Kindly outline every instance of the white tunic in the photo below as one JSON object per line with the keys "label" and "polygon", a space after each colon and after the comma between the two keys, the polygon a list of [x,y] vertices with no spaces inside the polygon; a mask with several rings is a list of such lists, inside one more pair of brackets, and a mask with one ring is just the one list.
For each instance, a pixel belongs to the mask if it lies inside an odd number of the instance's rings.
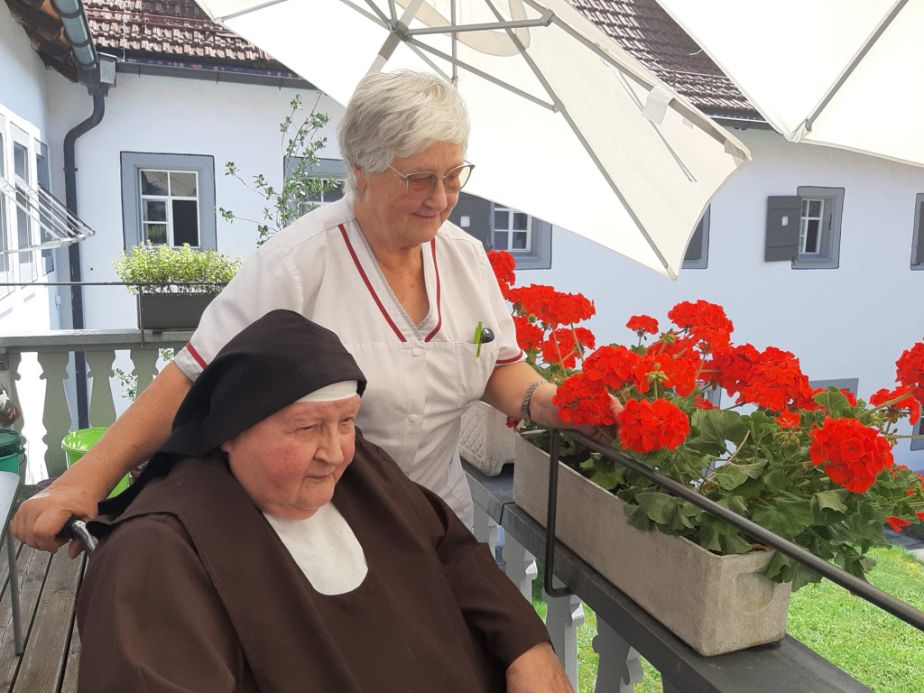
{"label": "white tunic", "polygon": [[[176,363],[192,380],[228,340],[248,324],[273,309],[290,308],[337,333],[369,380],[357,423],[369,440],[385,449],[411,479],[438,494],[471,527],[472,502],[457,451],[462,411],[480,398],[495,366],[522,361],[523,355],[516,342],[514,326],[480,242],[448,222],[441,227],[434,241],[422,246],[426,287],[431,311],[416,326],[394,296],[356,222],[349,196],[300,218],[261,247],[208,308],[189,344],[176,356]],[[493,331],[496,340],[483,345],[477,357],[473,338],[478,321]]]}

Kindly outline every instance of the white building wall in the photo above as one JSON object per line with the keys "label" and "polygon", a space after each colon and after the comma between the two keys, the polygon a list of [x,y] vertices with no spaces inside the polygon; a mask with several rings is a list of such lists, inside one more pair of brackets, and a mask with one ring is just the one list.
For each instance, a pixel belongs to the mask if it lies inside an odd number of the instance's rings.
{"label": "white building wall", "polygon": [[[683,270],[678,280],[671,281],[567,231],[554,229],[552,270],[520,272],[518,283],[549,283],[564,291],[580,291],[596,302],[597,315],[591,323],[600,344],[615,341],[626,343],[634,336],[623,326],[632,314],[648,313],[666,324],[666,311],[678,301],[703,299],[722,304],[735,325],[735,342],[749,342],[761,349],[771,344],[796,353],[810,379],[859,378],[859,395],[863,398],[881,387],[894,387],[895,362],[903,349],[924,338],[924,271],[910,270],[915,195],[924,192],[924,170],[826,147],[790,144],[770,131],[750,130],[736,133],[752,151],[753,161],[733,177],[712,203],[707,270]],[[788,262],[763,262],[767,196],[796,195],[799,186],[842,187],[845,191],[839,269],[793,270]],[[911,451],[907,439],[896,446],[897,462],[924,469],[924,451]],[[590,203],[577,197],[574,204]]]}
{"label": "white building wall", "polygon": [[[98,231],[94,237],[81,243],[82,274],[84,282],[118,281],[111,264],[123,249],[120,152],[137,152],[208,155],[215,157],[216,205],[231,209],[240,217],[262,219],[262,198],[248,191],[240,182],[224,175],[225,161],[234,161],[245,178],[262,172],[274,186],[282,185],[283,163],[279,123],[289,111],[289,101],[299,92],[308,108],[316,102],[319,92],[172,77],[120,74],[106,101],[106,113],[100,125],[78,140],[76,152],[78,171],[78,206],[81,218]],[[123,287],[88,287],[84,289],[85,326],[95,328],[135,327],[134,300]],[[230,225],[217,216],[217,250],[241,258],[255,250],[256,225],[240,220]],[[55,90],[50,101],[58,127],[51,137],[57,142],[65,131],[90,114],[90,97]],[[328,144],[321,157],[338,158],[335,125],[343,109],[324,95],[318,108],[332,117],[326,133]]]}

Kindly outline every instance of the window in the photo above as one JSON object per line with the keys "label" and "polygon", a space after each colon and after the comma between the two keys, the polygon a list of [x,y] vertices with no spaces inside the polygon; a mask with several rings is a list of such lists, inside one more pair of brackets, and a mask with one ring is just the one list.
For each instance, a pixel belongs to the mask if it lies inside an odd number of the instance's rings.
{"label": "window", "polygon": [[776,196],[768,198],[767,220],[765,250],[765,261],[790,261],[793,269],[836,269],[839,265],[840,234],[845,190],[840,188],[799,187],[797,196]]}
{"label": "window", "polygon": [[[8,283],[13,282],[11,257],[7,252],[11,247],[11,241],[9,235],[9,224],[7,220],[7,210],[6,197],[3,193],[2,184],[0,184],[0,283]],[[5,179],[6,173],[6,143],[4,137],[4,120],[0,117],[0,179]],[[7,286],[0,286],[0,298],[12,291],[13,287]]]}
{"label": "window", "polygon": [[[33,244],[33,226],[29,211],[33,206],[30,196],[30,171],[28,146],[17,141],[13,142],[16,213],[17,248],[30,248]],[[32,282],[36,277],[36,272],[34,260],[34,253],[31,249],[18,253],[20,269],[20,282]]]}
{"label": "window", "polygon": [[505,250],[513,254],[528,252],[531,246],[531,218],[525,213],[496,204],[493,208],[493,248],[499,250]]}
{"label": "window", "polygon": [[832,379],[810,380],[810,387],[817,388],[826,389],[833,386],[842,390],[848,391],[855,395],[858,391],[859,378],[840,378],[838,379]]}
{"label": "window", "polygon": [[[48,149],[46,144],[35,140],[36,178],[39,189],[47,194],[51,194],[50,170],[48,158]],[[53,242],[55,238],[47,229],[54,226],[54,222],[50,216],[49,210],[46,204],[39,204],[40,230],[41,243]],[[41,251],[43,273],[47,274],[54,270],[54,251],[48,248]]]}
{"label": "window", "polygon": [[515,256],[518,269],[549,269],[551,265],[551,247],[552,229],[551,224],[520,211],[479,197],[462,192],[456,206],[450,216],[451,221],[481,241],[486,249],[506,250]]}
{"label": "window", "polygon": [[711,207],[707,207],[688,243],[682,265],[682,269],[706,269],[708,264],[708,248]]}
{"label": "window", "polygon": [[911,268],[915,270],[924,270],[924,230],[921,229],[924,224],[924,193],[916,195],[915,204],[914,221],[912,241],[912,247]]}
{"label": "window", "polygon": [[214,250],[217,246],[215,209],[214,160],[211,156],[193,155],[134,153],[123,152],[121,156],[122,169],[123,229],[126,248],[147,241],[153,244],[176,247],[188,244],[195,248]]}
{"label": "window", "polygon": [[[300,216],[310,211],[315,207],[333,202],[342,198],[345,193],[345,170],[342,160],[332,159],[319,159],[316,165],[308,171],[310,178],[315,179],[322,183],[327,183],[323,187],[331,189],[310,189],[304,191],[304,198],[295,202]],[[284,157],[284,176],[287,181],[303,165],[301,157]]]}

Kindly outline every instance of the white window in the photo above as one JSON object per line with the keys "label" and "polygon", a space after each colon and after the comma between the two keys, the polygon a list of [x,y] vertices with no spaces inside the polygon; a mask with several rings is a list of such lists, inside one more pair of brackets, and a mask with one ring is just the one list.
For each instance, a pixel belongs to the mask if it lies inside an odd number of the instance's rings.
{"label": "white window", "polygon": [[216,232],[214,158],[206,155],[165,154],[122,152],[123,220],[125,246],[129,248],[145,241],[158,245],[177,247],[187,244],[194,248],[214,250],[217,244]]}
{"label": "white window", "polygon": [[823,242],[822,238],[826,231],[830,234],[830,228],[824,229],[826,220],[830,225],[830,214],[825,215],[826,199],[802,198],[802,208],[798,254],[803,255],[817,256],[821,250]]}
{"label": "white window", "polygon": [[[34,227],[29,211],[37,206],[37,202],[32,199],[31,170],[28,145],[14,140],[13,147],[17,242],[17,248],[29,248],[35,244]],[[19,263],[19,281],[24,282],[31,282],[36,278],[35,253],[31,250],[26,250],[18,253]]]}
{"label": "white window", "polygon": [[493,247],[498,250],[504,250],[513,254],[530,252],[532,248],[532,228],[531,217],[526,213],[496,204],[493,207]]}
{"label": "white window", "polygon": [[[7,219],[8,209],[5,196],[2,189],[4,183],[0,183],[0,283],[9,283],[13,281],[12,264],[11,257],[8,252],[12,245],[9,233],[10,225]],[[6,180],[6,143],[3,130],[4,121],[0,117],[0,179]],[[14,289],[10,286],[0,286],[0,297],[4,296]]]}
{"label": "white window", "polygon": [[198,249],[200,243],[198,223],[199,202],[198,193],[199,187],[197,171],[177,171],[150,169],[139,169],[138,175],[141,203],[142,240],[157,245],[165,245],[176,247],[186,244]]}

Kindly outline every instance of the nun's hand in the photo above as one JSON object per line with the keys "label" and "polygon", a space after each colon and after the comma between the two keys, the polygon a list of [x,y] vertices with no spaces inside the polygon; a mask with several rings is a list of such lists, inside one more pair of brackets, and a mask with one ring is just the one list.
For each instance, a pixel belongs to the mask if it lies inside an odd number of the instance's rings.
{"label": "nun's hand", "polygon": [[[69,540],[58,535],[72,516],[89,519],[97,515],[97,502],[83,489],[64,484],[55,483],[22,503],[15,516],[11,525],[12,533],[24,543],[38,549],[54,552]],[[73,558],[83,549],[80,541],[71,541],[68,554]]]}
{"label": "nun's hand", "polygon": [[508,693],[573,693],[573,689],[569,680],[551,645],[547,643],[542,643],[531,648],[512,662],[506,672],[506,680]]}

